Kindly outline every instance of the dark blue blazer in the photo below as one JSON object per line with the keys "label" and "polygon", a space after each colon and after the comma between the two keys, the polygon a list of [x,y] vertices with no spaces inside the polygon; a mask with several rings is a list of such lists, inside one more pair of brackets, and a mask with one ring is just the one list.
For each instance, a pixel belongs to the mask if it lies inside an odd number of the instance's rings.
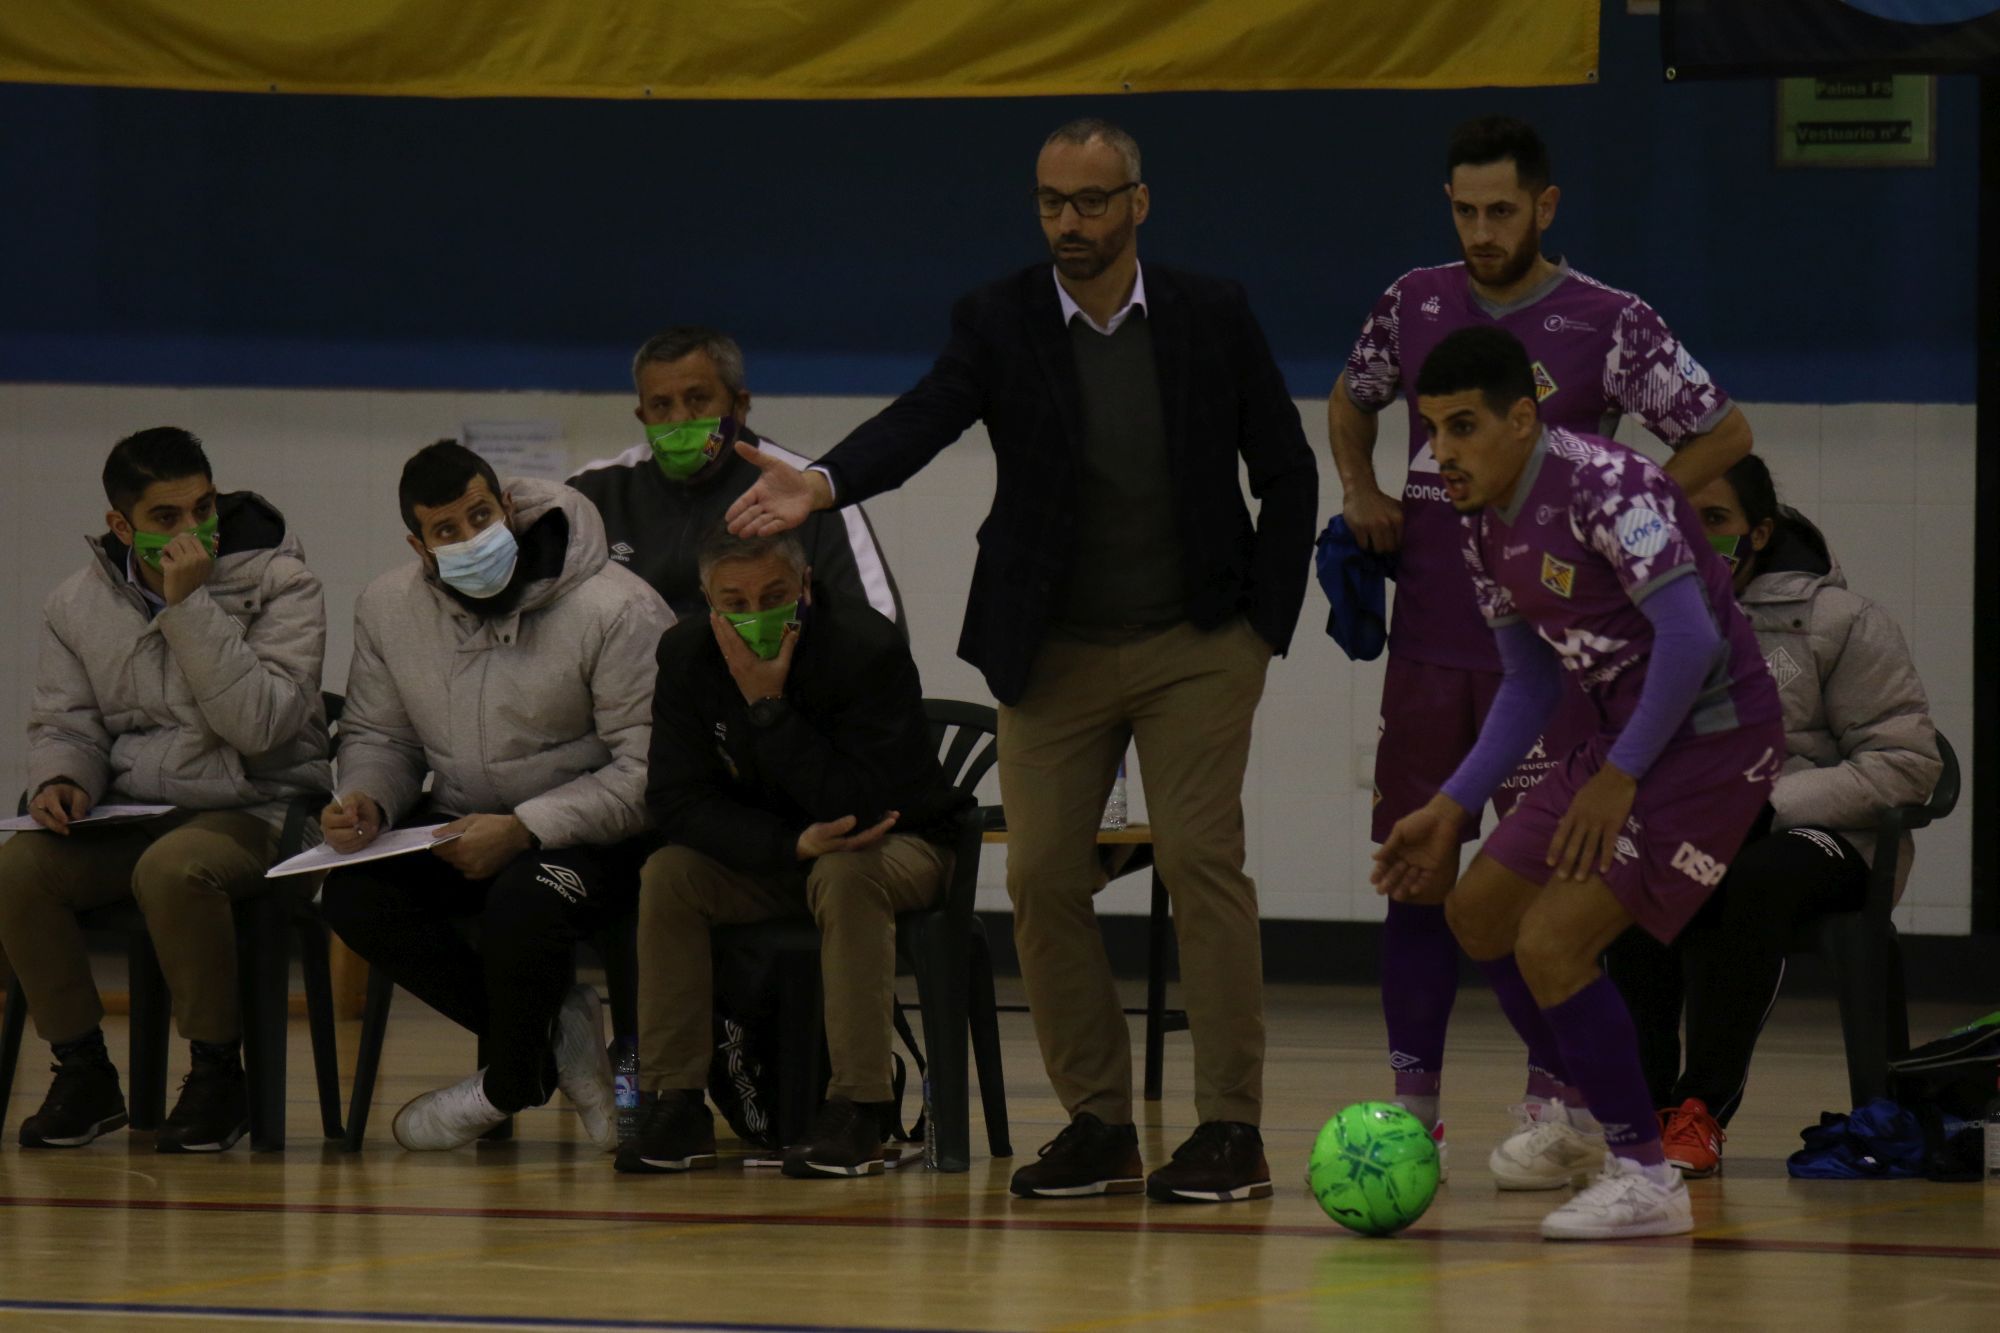
{"label": "dark blue blazer", "polygon": [[[978,667],[1001,703],[1017,703],[1074,561],[1078,466],[1084,429],[1079,381],[1050,266],[1044,262],[975,291],[956,302],[948,344],[924,379],[822,457],[842,505],[859,502],[901,485],[976,421],[984,421],[996,456],[996,489],[991,510],[978,532],[979,550],[959,646],[959,656]],[[1317,468],[1286,386],[1239,284],[1145,263],[1144,277],[1178,511],[1189,621],[1210,630],[1242,613],[1279,654],[1286,650],[1301,610],[1316,528]],[[1239,459],[1261,508],[1254,523],[1242,497]]]}

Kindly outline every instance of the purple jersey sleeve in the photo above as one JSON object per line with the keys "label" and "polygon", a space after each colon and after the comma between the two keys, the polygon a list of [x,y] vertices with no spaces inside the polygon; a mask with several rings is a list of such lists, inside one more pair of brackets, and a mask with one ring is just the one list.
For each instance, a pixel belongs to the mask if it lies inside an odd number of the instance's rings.
{"label": "purple jersey sleeve", "polygon": [[1638,704],[1607,755],[1608,762],[1636,780],[1642,779],[1671,739],[1688,722],[1689,712],[1715,668],[1718,650],[1727,651],[1697,579],[1678,579],[1671,581],[1639,605],[1654,633]]}
{"label": "purple jersey sleeve", "polygon": [[1521,619],[1510,592],[1498,583],[1487,570],[1480,549],[1480,520],[1474,515],[1463,519],[1463,557],[1472,582],[1476,605],[1489,627],[1497,629]]}
{"label": "purple jersey sleeve", "polygon": [[1695,570],[1695,554],[1675,518],[1674,482],[1658,469],[1639,465],[1636,456],[1610,456],[1602,466],[1580,470],[1570,512],[1577,531],[1593,550],[1608,562],[1625,592],[1636,605],[1666,581]]}
{"label": "purple jersey sleeve", "polygon": [[1620,312],[1604,373],[1604,393],[1621,411],[1639,416],[1664,443],[1677,447],[1692,437],[1713,428],[1731,409],[1732,403],[1649,304],[1635,299]]}
{"label": "purple jersey sleeve", "polygon": [[1552,715],[1561,690],[1561,670],[1556,655],[1526,622],[1517,621],[1494,630],[1504,670],[1504,680],[1486,716],[1474,747],[1440,791],[1470,813],[1480,810],[1526,755]]}
{"label": "purple jersey sleeve", "polygon": [[1344,367],[1345,390],[1356,406],[1368,411],[1379,411],[1394,401],[1401,385],[1402,375],[1400,347],[1401,283],[1400,279],[1377,300]]}

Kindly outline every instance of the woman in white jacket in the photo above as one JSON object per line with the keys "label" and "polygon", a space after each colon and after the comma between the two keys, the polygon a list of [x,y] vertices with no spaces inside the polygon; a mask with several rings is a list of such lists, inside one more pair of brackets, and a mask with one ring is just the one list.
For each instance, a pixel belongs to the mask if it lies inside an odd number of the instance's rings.
{"label": "woman in white jacket", "polygon": [[[1942,767],[1924,692],[1900,629],[1883,608],[1849,589],[1820,532],[1798,512],[1779,505],[1767,466],[1752,454],[1691,498],[1714,545],[1735,564],[1735,593],[1751,621],[1782,698],[1788,751],[1765,816],[1736,856],[1719,890],[1670,949],[1635,931],[1616,943],[1605,959],[1639,1026],[1643,1060],[1661,1112],[1668,1159],[1692,1177],[1719,1171],[1723,1129],[1741,1101],[1754,1044],[1782,983],[1787,943],[1797,921],[1811,913],[1856,908],[1865,894],[1878,820],[1887,809],[1926,800]],[[1687,1030],[1687,1065],[1681,1066],[1680,1032],[1683,1004]],[[1905,846],[1900,873],[1906,877],[1911,858]]]}

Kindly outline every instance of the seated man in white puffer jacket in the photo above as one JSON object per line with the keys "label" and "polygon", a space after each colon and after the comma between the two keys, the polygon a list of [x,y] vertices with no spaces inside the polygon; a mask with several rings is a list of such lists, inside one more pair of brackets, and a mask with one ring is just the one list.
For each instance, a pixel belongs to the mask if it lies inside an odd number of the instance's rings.
{"label": "seated man in white puffer jacket", "polygon": [[[320,684],[326,632],[321,588],[281,513],[253,492],[218,493],[200,440],[181,428],[157,427],[119,441],[103,468],[109,531],[88,541],[92,559],[51,593],[44,606],[40,660],[29,732],[29,809],[41,829],[16,835],[0,848],[0,947],[20,980],[38,1030],[54,1048],[57,1074],[40,1109],[19,1130],[24,1148],[77,1147],[127,1123],[126,1105],[99,1026],[103,1012],[75,912],[133,899],[144,913],[181,1033],[191,1044],[191,1070],[155,1141],[160,1152],[221,1152],[248,1128],[248,1100],[241,1057],[232,900],[263,891],[290,798],[326,792],[330,779]],[[136,822],[78,824],[100,804],[171,804],[170,815]]]}
{"label": "seated man in white puffer jacket", "polygon": [[[342,853],[360,850],[393,825],[445,823],[454,840],[415,853],[335,870],[323,889],[322,912],[350,947],[445,1016],[485,1038],[491,1064],[462,1081],[416,1098],[395,1116],[394,1137],[407,1149],[446,1149],[470,1142],[514,1112],[545,1103],[559,1085],[599,1149],[617,1147],[610,1072],[596,991],[572,984],[574,941],[608,917],[633,910],[648,844],[644,795],[657,641],[674,616],[646,582],[610,561],[596,508],[568,486],[518,478],[503,487],[485,460],[448,439],[422,449],[405,466],[398,494],[416,559],[372,582],[358,601],[335,801],[321,816],[328,843]],[[477,949],[452,921],[479,918]]]}

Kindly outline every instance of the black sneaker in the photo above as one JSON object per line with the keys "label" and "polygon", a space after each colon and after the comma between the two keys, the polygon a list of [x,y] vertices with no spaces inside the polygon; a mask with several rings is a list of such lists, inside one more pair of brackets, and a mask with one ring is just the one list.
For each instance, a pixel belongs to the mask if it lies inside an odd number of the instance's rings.
{"label": "black sneaker", "polygon": [[713,1115],[698,1092],[667,1092],[643,1096],[633,1137],[619,1146],[614,1163],[617,1172],[643,1174],[675,1173],[714,1168],[717,1162]]}
{"label": "black sneaker", "polygon": [[1014,1172],[1010,1187],[1012,1193],[1023,1198],[1057,1198],[1138,1193],[1144,1186],[1144,1172],[1134,1125],[1108,1126],[1092,1113],[1079,1113],[1057,1137],[1039,1150],[1039,1160]]}
{"label": "black sneaker", "polygon": [[804,1141],[785,1150],[782,1167],[783,1174],[791,1178],[850,1177],[881,1174],[886,1169],[881,1118],[875,1109],[841,1097],[829,1097],[819,1110]]}
{"label": "black sneaker", "polygon": [[1175,1151],[1171,1163],[1154,1172],[1147,1181],[1146,1192],[1155,1201],[1171,1203],[1231,1202],[1271,1197],[1273,1191],[1260,1133],[1256,1126],[1238,1122],[1212,1121],[1201,1124],[1184,1144]]}
{"label": "black sneaker", "polygon": [[106,1061],[75,1057],[51,1067],[55,1077],[38,1112],[22,1121],[18,1139],[23,1148],[71,1148],[85,1146],[98,1137],[128,1124],[127,1109],[115,1067]]}
{"label": "black sneaker", "polygon": [[155,1150],[161,1153],[219,1153],[233,1146],[249,1129],[249,1105],[245,1075],[240,1063],[197,1061],[183,1082],[177,1103],[159,1128]]}

